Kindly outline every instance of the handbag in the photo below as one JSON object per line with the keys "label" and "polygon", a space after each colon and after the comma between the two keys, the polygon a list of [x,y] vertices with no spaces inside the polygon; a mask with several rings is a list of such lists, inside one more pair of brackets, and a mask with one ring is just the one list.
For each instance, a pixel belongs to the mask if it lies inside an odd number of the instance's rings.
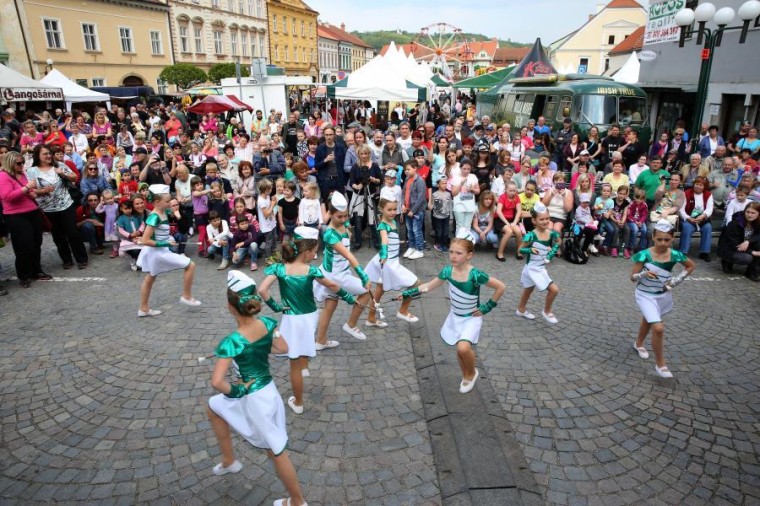
{"label": "handbag", "polygon": [[65,187],[75,204],[79,205],[82,201],[83,195],[81,191],[78,186],[74,183],[65,178],[60,178],[64,187]]}
{"label": "handbag", "polygon": [[48,232],[48,233],[52,231],[52,224],[49,219],[46,215],[42,210],[38,208],[38,212],[40,216],[41,222],[41,227],[43,232]]}

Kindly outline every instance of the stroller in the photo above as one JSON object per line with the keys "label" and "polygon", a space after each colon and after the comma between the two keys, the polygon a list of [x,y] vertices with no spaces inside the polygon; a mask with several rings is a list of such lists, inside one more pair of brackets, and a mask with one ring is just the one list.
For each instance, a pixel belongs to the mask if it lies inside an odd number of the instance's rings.
{"label": "stroller", "polygon": [[574,222],[569,229],[569,236],[564,243],[564,251],[563,258],[569,262],[575,264],[586,264],[588,261],[588,256],[583,249],[583,243],[585,235],[584,230],[578,223]]}

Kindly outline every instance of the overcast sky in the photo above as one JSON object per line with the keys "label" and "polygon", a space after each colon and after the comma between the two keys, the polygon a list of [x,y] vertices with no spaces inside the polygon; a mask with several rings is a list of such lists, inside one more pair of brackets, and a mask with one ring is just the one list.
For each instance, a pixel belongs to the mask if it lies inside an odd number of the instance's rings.
{"label": "overcast sky", "polygon": [[[357,0],[305,0],[307,4],[320,13],[320,21],[338,25],[345,22],[347,31],[395,30],[399,29],[416,33],[424,26],[440,22],[446,22],[471,33],[481,33],[487,36],[528,43],[534,42],[537,36],[546,45],[581,26],[596,9],[596,5],[610,3],[591,0],[505,0],[489,2],[474,2],[467,0],[384,0],[377,1]],[[648,5],[648,0],[638,0],[644,5]]]}

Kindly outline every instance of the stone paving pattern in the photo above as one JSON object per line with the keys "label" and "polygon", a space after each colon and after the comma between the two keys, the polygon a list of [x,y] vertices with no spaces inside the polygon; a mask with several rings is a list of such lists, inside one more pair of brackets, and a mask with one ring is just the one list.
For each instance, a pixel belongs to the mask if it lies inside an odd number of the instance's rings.
{"label": "stone paving pattern", "polygon": [[[631,347],[640,317],[633,299],[633,284],[628,281],[629,263],[621,259],[599,258],[582,267],[555,260],[548,269],[562,290],[555,306],[558,326],[514,317],[522,265],[512,257],[503,265],[481,249],[474,263],[507,283],[507,292],[497,308],[485,318],[479,351],[479,366],[496,394],[546,502],[553,504],[760,504],[760,376],[757,372],[760,294],[757,285],[740,277],[721,274],[719,263],[697,262],[696,278],[675,289],[676,311],[666,318],[666,355],[675,380],[656,377],[653,358],[643,362]],[[140,276],[129,271],[124,261],[97,257],[86,271],[62,271],[46,236],[43,266],[56,276],[101,276],[108,282],[37,282],[27,291],[7,282],[11,293],[0,300],[0,425],[0,501],[4,504],[78,503],[111,504],[262,504],[282,496],[283,490],[264,454],[235,436],[235,451],[246,467],[240,474],[219,478],[210,473],[220,454],[202,407],[212,392],[209,383],[211,365],[198,365],[194,358],[211,352],[221,336],[232,330],[233,322],[223,310],[223,275],[215,271],[216,264],[200,259],[196,294],[205,304],[198,311],[178,304],[180,274],[163,275],[156,284],[152,301],[164,314],[154,320],[135,318]],[[442,502],[406,323],[393,319],[394,305],[387,304],[388,329],[368,331],[367,342],[355,341],[338,330],[349,309],[342,303],[330,331],[343,345],[319,355],[306,382],[306,412],[299,417],[287,412],[292,456],[310,504],[438,504]],[[435,253],[422,261],[408,262],[423,280],[434,276],[447,258]],[[445,308],[445,291],[429,295],[440,307],[423,315],[428,326],[441,325]],[[273,358],[273,371],[282,396],[289,396],[286,360]],[[539,315],[544,295],[536,292],[528,308]],[[12,252],[0,249],[3,266],[12,265]],[[365,247],[357,256],[365,263],[372,255]]]}

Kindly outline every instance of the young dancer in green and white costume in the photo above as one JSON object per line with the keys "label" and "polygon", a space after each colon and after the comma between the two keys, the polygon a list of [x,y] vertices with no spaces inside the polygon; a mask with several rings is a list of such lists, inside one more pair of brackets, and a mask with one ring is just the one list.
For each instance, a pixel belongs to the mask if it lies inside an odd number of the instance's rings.
{"label": "young dancer in green and white costume", "polygon": [[[650,356],[643,344],[651,329],[652,335],[652,345],[656,361],[655,371],[660,377],[673,378],[665,362],[664,355],[664,324],[661,317],[673,310],[671,289],[681,283],[695,269],[695,265],[686,255],[675,249],[671,249],[674,233],[672,224],[667,219],[661,219],[655,225],[653,233],[654,246],[640,251],[633,256],[631,260],[634,264],[630,280],[636,282],[635,299],[642,313],[642,318],[637,338],[634,344],[634,348],[642,359],[646,359]],[[672,269],[679,263],[684,264],[684,269],[677,277],[672,277]]]}
{"label": "young dancer in green and white costume", "polygon": [[[379,253],[373,257],[367,266],[366,272],[372,282],[376,284],[374,295],[374,301],[380,301],[385,291],[393,291],[404,290],[418,285],[418,278],[410,271],[401,264],[399,259],[400,243],[397,226],[395,222],[396,211],[399,204],[394,200],[387,200],[381,198],[378,205],[381,217],[381,222],[377,227],[381,244]],[[417,322],[418,318],[409,312],[410,299],[405,299],[395,317],[411,323]],[[368,311],[367,326],[384,328],[388,325],[385,321],[377,319],[377,315],[374,307],[370,307]]]}
{"label": "young dancer in green and white costume", "polygon": [[170,189],[168,185],[157,184],[149,186],[149,190],[154,196],[154,210],[146,220],[146,227],[138,243],[144,246],[141,250],[136,263],[146,275],[143,281],[140,294],[140,307],[138,311],[138,317],[157,316],[162,312],[150,308],[149,301],[151,290],[156,278],[159,274],[173,270],[184,269],[183,288],[183,293],[179,300],[183,304],[191,306],[200,306],[201,302],[192,297],[192,286],[195,269],[195,264],[186,256],[173,253],[170,249],[174,242],[169,230],[169,224],[166,212],[170,203]]}
{"label": "young dancer in green and white costume", "polygon": [[[414,297],[440,287],[448,281],[451,309],[440,331],[441,338],[450,346],[456,346],[458,360],[463,376],[459,389],[460,393],[467,393],[472,390],[479,375],[476,365],[476,357],[472,346],[477,345],[482,324],[482,317],[494,308],[505,290],[504,283],[469,264],[474,251],[474,240],[468,230],[462,229],[456,233],[458,237],[450,242],[449,257],[452,265],[444,266],[436,278],[419,286],[402,292],[402,298]],[[487,286],[495,292],[487,302],[480,303],[480,286]]]}
{"label": "young dancer in green and white costume", "polygon": [[[354,304],[355,298],[335,282],[326,278],[320,269],[308,264],[318,249],[318,230],[310,227],[300,226],[295,228],[293,241],[282,245],[282,262],[271,265],[265,270],[266,276],[259,289],[262,298],[271,309],[277,312],[283,312],[280,328],[288,345],[288,357],[290,361],[290,376],[294,395],[288,399],[288,404],[297,415],[303,413],[303,376],[308,375],[308,360],[316,356],[315,334],[319,316],[313,293],[314,282],[325,287],[349,304]],[[281,303],[274,300],[268,291],[276,280],[279,286]]]}
{"label": "young dancer in green and white costume", "polygon": [[[366,336],[358,326],[358,320],[363,310],[369,303],[371,298],[369,292],[371,285],[368,277],[357,260],[350,252],[350,239],[348,230],[346,226],[348,204],[344,196],[337,191],[332,194],[329,205],[330,219],[328,226],[322,236],[324,247],[324,255],[322,264],[320,268],[326,278],[336,282],[343,289],[355,297],[358,304],[355,304],[348,321],[342,328],[346,333],[359,340],[365,340]],[[320,315],[317,331],[317,351],[338,346],[338,341],[327,341],[327,331],[333,314],[337,306],[337,300],[334,293],[323,285],[318,284],[313,287],[316,300],[324,303],[324,308]],[[357,275],[351,275],[351,268]]]}
{"label": "young dancer in green and white costume", "polygon": [[[288,439],[284,404],[270,373],[268,357],[271,352],[279,353],[288,352],[287,342],[278,334],[276,320],[268,317],[257,317],[261,307],[254,280],[240,271],[232,271],[228,274],[227,287],[227,310],[236,319],[237,330],[224,338],[214,352],[217,358],[211,380],[212,387],[221,393],[209,399],[207,412],[220,447],[222,461],[212,469],[216,475],[239,472],[243,466],[234,457],[230,427],[255,447],[265,449],[290,497],[274,501],[275,506],[289,505],[306,506],[295,470],[286,451]],[[226,379],[230,366],[235,366],[241,378],[241,383],[232,384]]]}

